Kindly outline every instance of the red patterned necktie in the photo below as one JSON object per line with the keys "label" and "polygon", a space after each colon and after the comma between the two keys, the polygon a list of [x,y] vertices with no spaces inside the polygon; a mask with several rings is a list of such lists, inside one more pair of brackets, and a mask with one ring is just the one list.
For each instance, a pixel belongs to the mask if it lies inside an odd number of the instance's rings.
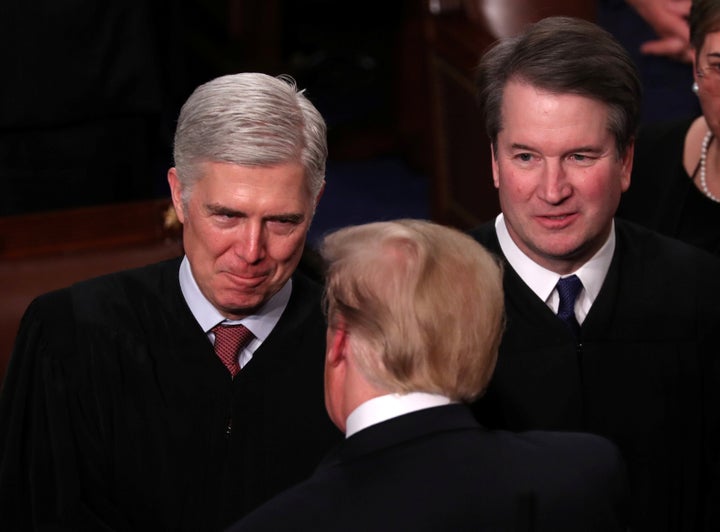
{"label": "red patterned necktie", "polygon": [[211,329],[215,336],[214,348],[217,355],[230,372],[233,377],[240,371],[240,367],[238,363],[238,352],[249,343],[254,336],[252,332],[242,325],[224,325],[220,324]]}

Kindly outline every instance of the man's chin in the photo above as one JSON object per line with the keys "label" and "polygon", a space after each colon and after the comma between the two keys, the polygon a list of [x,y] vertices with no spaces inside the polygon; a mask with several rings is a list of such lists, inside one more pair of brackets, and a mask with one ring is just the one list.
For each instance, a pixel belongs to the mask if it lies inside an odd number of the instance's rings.
{"label": "man's chin", "polygon": [[245,298],[240,300],[236,299],[230,299],[218,302],[219,310],[225,315],[234,319],[241,319],[247,316],[257,313],[260,307],[265,303],[266,299],[262,297],[258,296],[257,297]]}

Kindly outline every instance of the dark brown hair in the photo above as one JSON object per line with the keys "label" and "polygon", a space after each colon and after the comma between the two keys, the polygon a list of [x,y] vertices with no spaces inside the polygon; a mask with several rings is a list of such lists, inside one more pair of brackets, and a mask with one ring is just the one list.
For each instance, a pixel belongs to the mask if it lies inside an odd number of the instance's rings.
{"label": "dark brown hair", "polygon": [[624,153],[634,137],[638,126],[641,98],[641,85],[636,67],[626,51],[610,33],[590,22],[572,17],[548,17],[533,24],[521,35],[500,40],[484,54],[478,66],[476,79],[479,102],[485,118],[486,131],[493,145],[502,126],[501,112],[504,89],[510,80],[520,81],[556,93],[571,93],[592,98],[607,105],[609,113],[608,128],[615,137],[618,154]]}
{"label": "dark brown hair", "polygon": [[690,43],[697,53],[701,50],[706,38],[707,34],[720,30],[720,2],[717,0],[693,0],[689,17],[690,35]]}

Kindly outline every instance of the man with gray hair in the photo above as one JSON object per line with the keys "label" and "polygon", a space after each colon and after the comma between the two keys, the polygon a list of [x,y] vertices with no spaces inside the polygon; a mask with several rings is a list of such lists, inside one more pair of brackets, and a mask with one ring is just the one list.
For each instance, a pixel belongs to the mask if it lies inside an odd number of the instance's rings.
{"label": "man with gray hair", "polygon": [[197,88],[181,109],[175,137],[175,166],[167,172],[174,206],[183,228],[184,257],[91,280],[39,297],[30,305],[22,322],[0,400],[0,527],[6,530],[220,530],[285,487],[307,476],[327,449],[342,437],[324,411],[322,373],[326,327],[320,306],[321,288],[297,271],[309,226],[323,188],[327,152],[325,123],[318,112],[291,80],[255,73],[222,76]]}
{"label": "man with gray hair", "polygon": [[422,220],[401,220],[348,227],[327,236],[320,251],[327,262],[326,303],[328,322],[325,379],[326,408],[336,425],[347,434],[345,442],[327,456],[310,479],[283,493],[247,516],[231,531],[443,531],[624,531],[624,468],[618,451],[607,439],[585,434],[530,432],[521,435],[486,430],[476,422],[467,404],[483,392],[493,372],[504,321],[502,273],[497,261],[486,250],[460,231]]}

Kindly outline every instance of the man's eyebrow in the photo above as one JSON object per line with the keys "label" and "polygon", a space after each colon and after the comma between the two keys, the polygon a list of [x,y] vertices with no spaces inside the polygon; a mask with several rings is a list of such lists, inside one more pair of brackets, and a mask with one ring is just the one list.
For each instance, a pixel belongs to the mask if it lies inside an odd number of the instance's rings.
{"label": "man's eyebrow", "polygon": [[532,151],[537,151],[532,148],[532,147],[519,143],[512,143],[510,147],[512,151],[513,150]]}
{"label": "man's eyebrow", "polygon": [[[571,149],[566,152],[568,153],[602,153],[603,149],[597,146],[588,145],[583,146],[579,146]],[[519,143],[514,143],[510,146],[512,150],[527,151],[537,151],[537,150],[529,146]]]}
{"label": "man's eyebrow", "polygon": [[231,216],[245,216],[244,212],[225,206],[218,204],[211,203],[206,205],[205,206],[206,211],[210,214],[224,215]]}
{"label": "man's eyebrow", "polygon": [[265,220],[274,221],[280,221],[294,223],[298,224],[302,222],[305,218],[304,214],[300,213],[282,213],[278,214],[268,215],[264,217]]}
{"label": "man's eyebrow", "polygon": [[576,148],[569,150],[568,153],[593,153],[598,154],[603,152],[603,149],[598,146],[587,145],[583,146],[580,146]]}
{"label": "man's eyebrow", "polygon": [[[248,214],[242,211],[218,204],[212,203],[206,205],[205,208],[208,213],[214,215],[220,215],[234,217],[246,217]],[[267,215],[263,217],[264,220],[269,221],[280,221],[298,224],[305,220],[305,216],[303,213],[291,212],[286,213],[280,213]]]}

